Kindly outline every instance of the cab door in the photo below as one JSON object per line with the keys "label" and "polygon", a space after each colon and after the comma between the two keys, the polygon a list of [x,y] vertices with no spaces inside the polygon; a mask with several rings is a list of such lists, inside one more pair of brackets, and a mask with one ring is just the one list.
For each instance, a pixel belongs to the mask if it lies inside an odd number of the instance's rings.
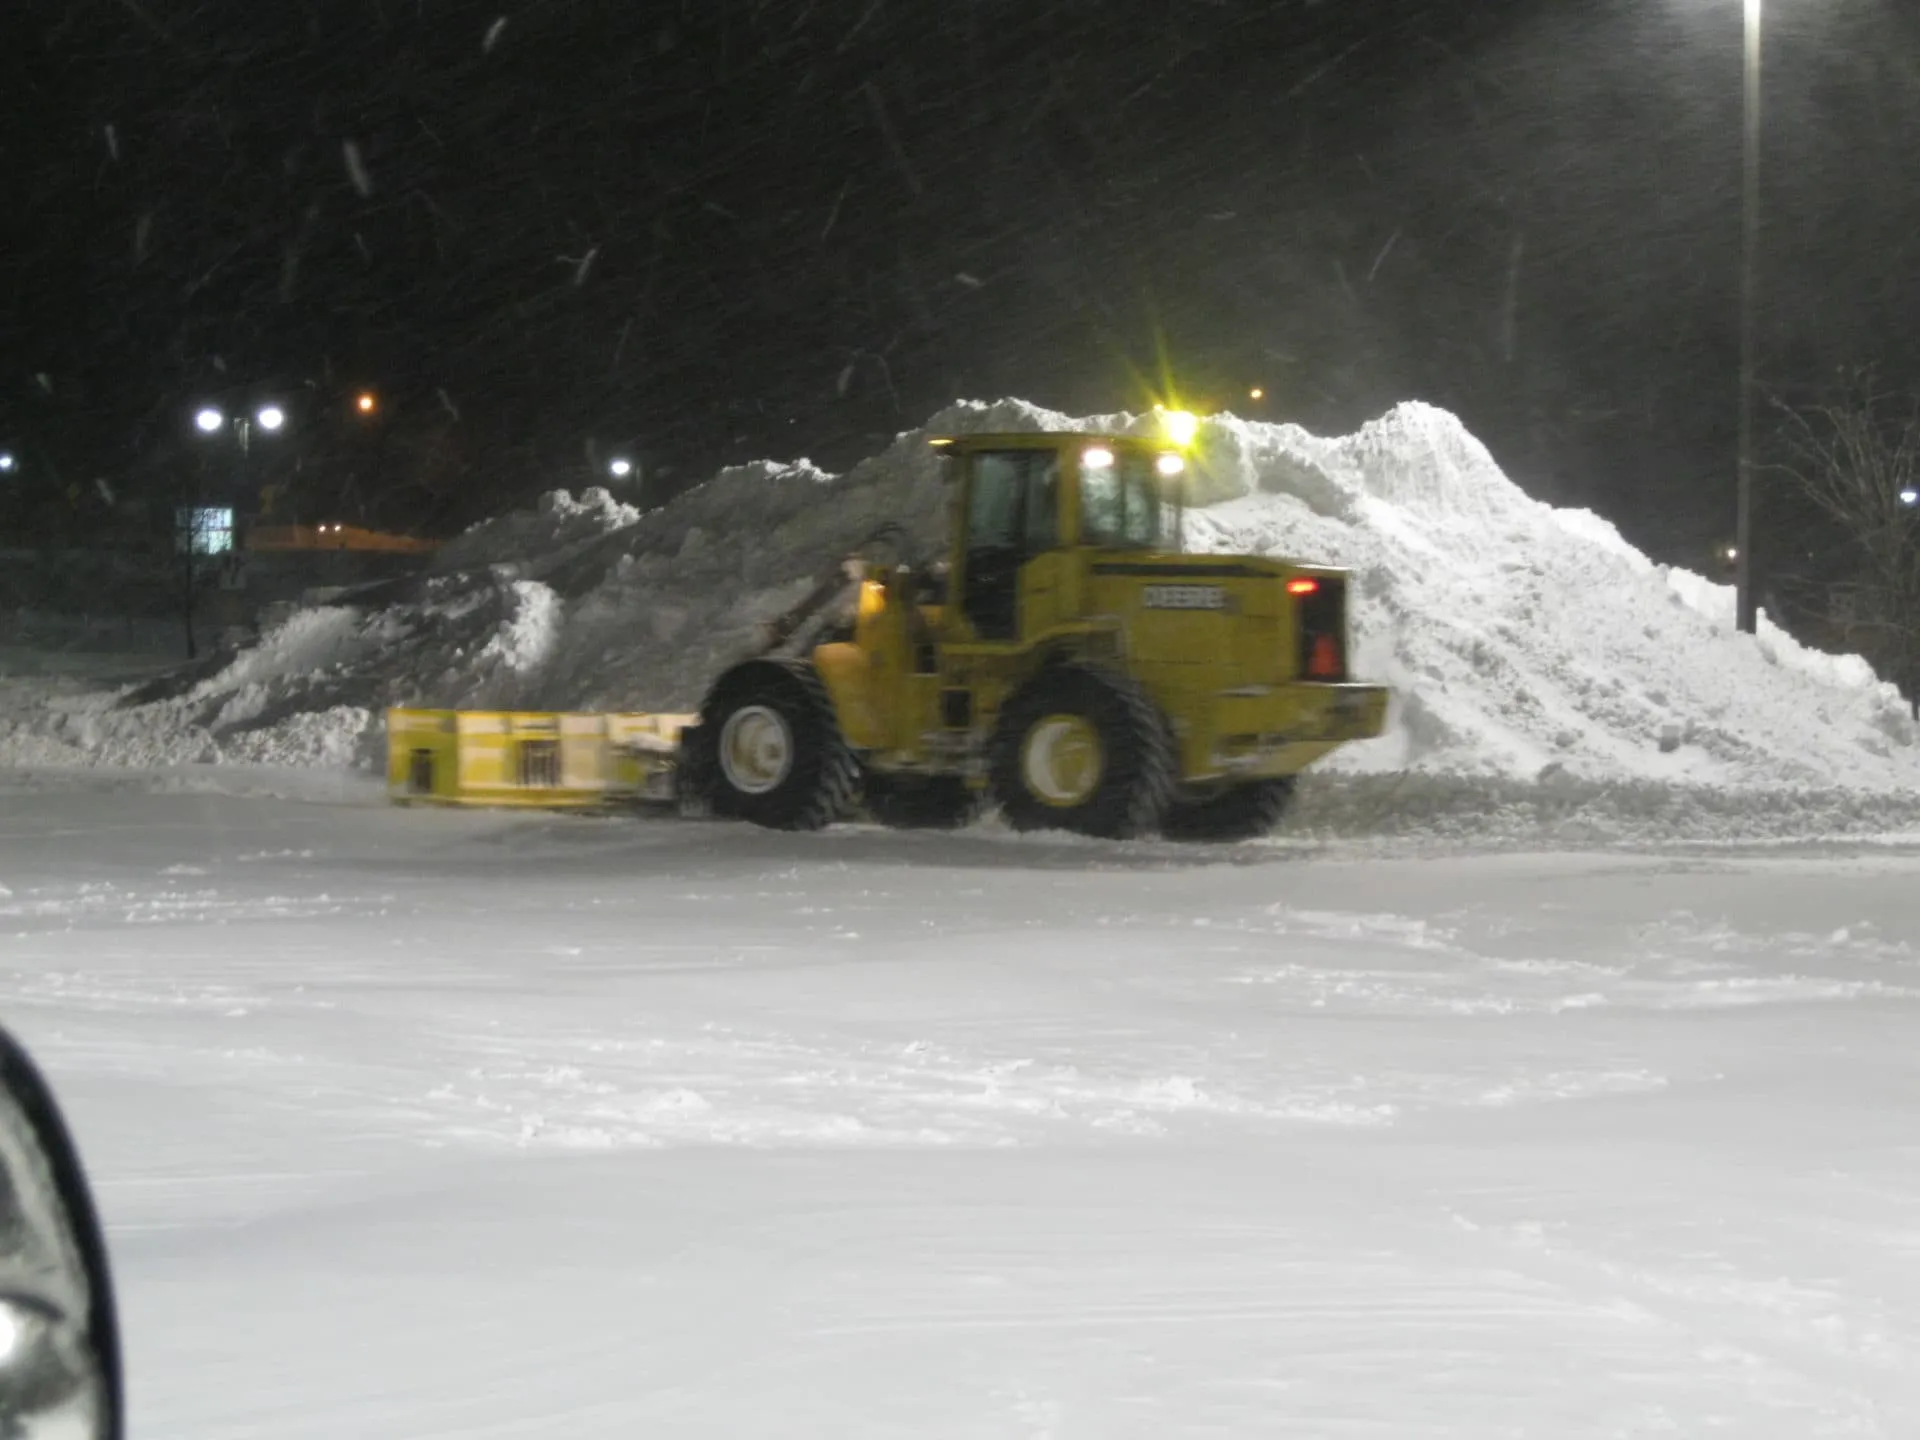
{"label": "cab door", "polygon": [[1031,559],[1059,548],[1060,467],[1058,454],[1052,449],[978,450],[970,458],[959,604],[974,633],[980,640],[1008,642],[1020,639],[1030,618],[1024,613],[1031,599],[1023,594],[1023,573]]}

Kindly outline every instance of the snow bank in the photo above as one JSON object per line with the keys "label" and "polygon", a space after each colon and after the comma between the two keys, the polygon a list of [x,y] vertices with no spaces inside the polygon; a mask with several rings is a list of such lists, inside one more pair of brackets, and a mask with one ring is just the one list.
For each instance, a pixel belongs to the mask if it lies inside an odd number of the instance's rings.
{"label": "snow bank", "polygon": [[[1189,548],[1293,556],[1352,567],[1358,668],[1397,691],[1391,734],[1341,752],[1327,767],[1338,774],[1426,776],[1430,793],[1457,793],[1450,783],[1582,786],[1641,810],[1647,794],[1677,785],[1741,792],[1902,792],[1920,788],[1920,737],[1903,700],[1859,659],[1813,653],[1768,623],[1756,637],[1734,631],[1731,590],[1651,562],[1597,515],[1555,509],[1527,497],[1451,414],[1410,403],[1339,439],[1223,415],[1202,427]],[[601,490],[547,496],[536,509],[482,524],[445,550],[433,574],[290,615],[239,656],[112,699],[68,697],[0,736],[0,760],[44,764],[49,743],[78,758],[124,764],[206,759],[327,764],[378,753],[377,713],[387,704],[680,709],[834,558],[882,521],[899,521],[926,548],[940,543],[945,497],[929,433],[1071,428],[1141,431],[1149,417],[1070,418],[1020,402],[957,405],[841,477],[804,463],[737,466],[661,509],[641,515]]]}
{"label": "snow bank", "polygon": [[531,512],[517,512],[480,523],[436,553],[433,569],[442,574],[492,565],[513,564],[531,556],[551,557],[635,523],[642,512],[615,499],[605,488],[592,487],[577,498],[565,492],[548,492]]}
{"label": "snow bank", "polygon": [[1765,620],[1757,637],[1736,632],[1731,588],[1652,563],[1598,516],[1550,507],[1527,497],[1451,415],[1424,405],[1404,405],[1349,438],[1322,439],[1295,428],[1222,419],[1208,426],[1209,468],[1230,498],[1190,517],[1197,549],[1304,555],[1355,569],[1356,663],[1394,686],[1399,702],[1392,734],[1334,757],[1332,768],[1364,772],[1411,771],[1481,778],[1675,782],[1712,786],[1907,789],[1920,782],[1920,738],[1904,700],[1860,659],[1814,653]]}

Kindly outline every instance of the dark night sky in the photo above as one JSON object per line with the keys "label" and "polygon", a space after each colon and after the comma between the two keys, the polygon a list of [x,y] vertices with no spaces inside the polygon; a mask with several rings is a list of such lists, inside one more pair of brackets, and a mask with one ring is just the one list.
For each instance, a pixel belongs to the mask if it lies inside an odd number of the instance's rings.
{"label": "dark night sky", "polygon": [[[11,0],[1,21],[0,440],[64,483],[100,475],[135,493],[179,460],[187,410],[200,395],[292,395],[303,432],[286,440],[322,475],[356,467],[371,519],[444,525],[588,474],[588,441],[692,478],[718,461],[803,453],[841,464],[959,395],[1016,394],[1076,411],[1137,405],[1160,342],[1186,385],[1230,399],[1264,383],[1267,416],[1342,429],[1407,396],[1455,408],[1534,494],[1600,509],[1656,554],[1688,558],[1730,528],[1738,223],[1741,0],[1098,0]],[[1766,380],[1789,393],[1862,362],[1902,385],[1920,378],[1908,317],[1919,312],[1920,12],[1902,0],[1770,0],[1764,342]],[[344,420],[343,398],[368,383],[386,399],[376,442]]]}

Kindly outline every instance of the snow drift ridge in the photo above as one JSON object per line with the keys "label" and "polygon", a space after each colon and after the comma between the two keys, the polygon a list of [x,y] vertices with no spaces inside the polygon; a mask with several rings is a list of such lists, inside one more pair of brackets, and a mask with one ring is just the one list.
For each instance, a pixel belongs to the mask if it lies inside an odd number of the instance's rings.
{"label": "snow drift ridge", "polygon": [[[1202,426],[1189,548],[1288,555],[1352,567],[1357,669],[1396,688],[1392,734],[1334,756],[1333,769],[1529,781],[1561,775],[1585,784],[1666,782],[1743,788],[1912,789],[1920,780],[1916,729],[1903,699],[1858,659],[1813,653],[1765,621],[1758,637],[1734,632],[1731,590],[1651,562],[1598,516],[1539,504],[1512,483],[1453,415],[1415,402],[1339,439],[1223,415]],[[64,715],[55,730],[81,754],[121,764],[193,757],[206,747],[285,760],[337,761],[345,727],[367,728],[387,703],[644,709],[692,706],[712,676],[833,557],[882,520],[901,520],[928,547],[940,538],[945,495],[927,435],[987,430],[1101,429],[1140,433],[1151,419],[1124,415],[1078,420],[1012,400],[955,405],[838,478],[802,462],[734,467],[657,511],[640,514],[601,491],[548,494],[535,510],[484,523],[445,549],[430,575],[370,602],[297,612],[220,670],[147,703]]]}

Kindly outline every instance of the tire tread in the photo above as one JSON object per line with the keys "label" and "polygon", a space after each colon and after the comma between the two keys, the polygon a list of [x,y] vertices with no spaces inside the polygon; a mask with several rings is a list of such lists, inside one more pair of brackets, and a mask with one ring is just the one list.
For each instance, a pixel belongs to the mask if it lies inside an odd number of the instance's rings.
{"label": "tire tread", "polygon": [[1272,831],[1292,801],[1295,783],[1292,777],[1247,782],[1201,800],[1175,802],[1169,806],[1162,823],[1162,832],[1167,840],[1228,843],[1262,837]]}
{"label": "tire tread", "polygon": [[[794,831],[816,831],[853,813],[861,774],[858,758],[843,737],[827,690],[812,665],[805,660],[781,658],[749,661],[720,677],[701,710],[702,744],[716,752],[711,761],[702,753],[697,768],[699,782],[708,790],[713,814],[746,819],[767,828]],[[782,708],[794,723],[794,767],[798,777],[766,795],[750,796],[730,792],[716,759],[718,741],[728,713],[754,702]],[[809,731],[819,753],[808,757]]]}
{"label": "tire tread", "polygon": [[[1142,685],[1125,674],[1101,668],[1072,664],[1050,667],[1031,679],[1005,706],[991,746],[992,788],[1010,825],[1019,830],[1063,828],[1099,838],[1130,839],[1153,832],[1171,802],[1176,780],[1171,738],[1161,714]],[[1070,810],[1052,810],[1026,793],[1020,770],[1020,746],[1032,722],[1055,708],[1086,714],[1098,727],[1111,764],[1118,765],[1087,803]],[[1102,718],[1118,728],[1119,736],[1110,733]]]}

